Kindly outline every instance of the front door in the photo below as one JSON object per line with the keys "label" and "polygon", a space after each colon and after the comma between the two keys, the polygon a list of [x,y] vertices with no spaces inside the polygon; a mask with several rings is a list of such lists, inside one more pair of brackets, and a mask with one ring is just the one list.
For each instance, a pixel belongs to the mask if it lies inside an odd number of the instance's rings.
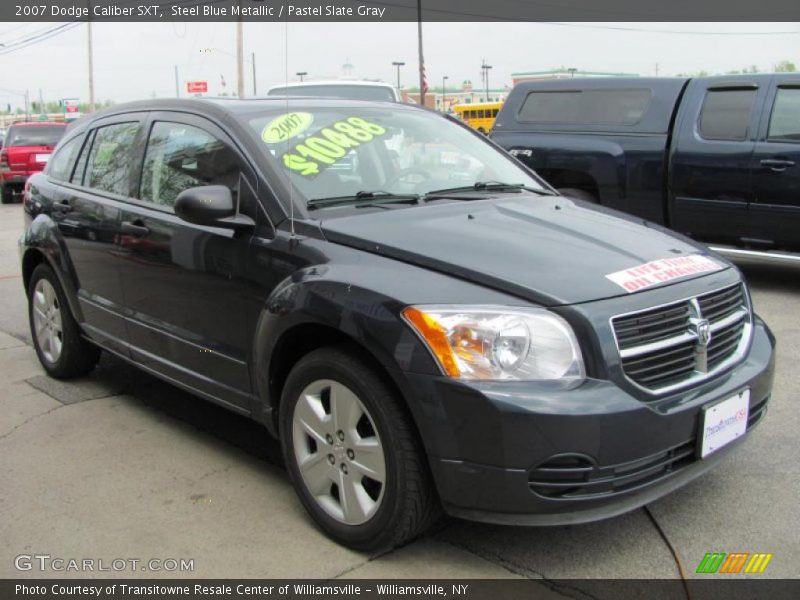
{"label": "front door", "polygon": [[754,196],[750,209],[752,233],[751,237],[762,242],[765,248],[800,250],[800,75],[777,75],[767,103],[771,110],[765,113],[752,161]]}
{"label": "front door", "polygon": [[128,323],[132,357],[146,367],[194,389],[241,408],[249,408],[250,380],[247,363],[249,339],[242,308],[245,286],[243,274],[250,237],[249,233],[194,225],[180,219],[173,210],[177,195],[185,189],[207,185],[225,185],[240,201],[250,188],[250,172],[227,136],[210,122],[198,117],[168,113],[154,113],[151,118],[136,201],[130,202],[122,212],[119,241],[121,255],[120,270],[129,318]]}

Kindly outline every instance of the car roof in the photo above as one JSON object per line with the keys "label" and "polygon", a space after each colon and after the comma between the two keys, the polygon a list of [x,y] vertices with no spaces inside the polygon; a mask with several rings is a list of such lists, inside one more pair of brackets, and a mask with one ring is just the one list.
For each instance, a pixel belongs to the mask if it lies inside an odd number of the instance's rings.
{"label": "car roof", "polygon": [[276,89],[300,87],[319,86],[351,86],[384,87],[394,89],[393,85],[389,83],[381,81],[357,80],[318,80],[316,81],[292,82],[276,85],[271,87],[268,92]]}

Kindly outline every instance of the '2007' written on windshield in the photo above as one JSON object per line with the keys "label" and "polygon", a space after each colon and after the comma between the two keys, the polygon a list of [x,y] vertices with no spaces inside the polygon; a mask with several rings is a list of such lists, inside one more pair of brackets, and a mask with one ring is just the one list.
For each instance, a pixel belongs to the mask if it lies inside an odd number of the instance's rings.
{"label": "'2007' written on windshield", "polygon": [[322,129],[314,135],[309,137],[282,156],[283,163],[286,168],[306,177],[314,177],[327,167],[345,156],[350,150],[370,141],[386,133],[386,129],[379,125],[359,117],[349,117]]}

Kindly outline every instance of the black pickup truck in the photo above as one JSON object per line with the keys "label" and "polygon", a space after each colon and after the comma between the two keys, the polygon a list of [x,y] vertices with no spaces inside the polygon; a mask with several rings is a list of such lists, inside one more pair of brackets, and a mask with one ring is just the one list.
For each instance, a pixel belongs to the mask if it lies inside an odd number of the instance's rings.
{"label": "black pickup truck", "polygon": [[800,251],[800,74],[784,73],[696,78],[596,78],[522,82],[513,89],[497,119],[492,138],[567,195],[589,200],[657,222],[701,241],[726,244],[759,251],[777,250]]}

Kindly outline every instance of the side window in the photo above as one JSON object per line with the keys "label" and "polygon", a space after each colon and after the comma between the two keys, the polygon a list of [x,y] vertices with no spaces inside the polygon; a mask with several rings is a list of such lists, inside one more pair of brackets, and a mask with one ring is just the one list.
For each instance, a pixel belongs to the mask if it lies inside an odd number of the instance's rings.
{"label": "side window", "polygon": [[88,158],[84,180],[84,185],[91,188],[127,197],[130,193],[130,150],[140,126],[138,122],[130,122],[105,126],[97,130]]}
{"label": "side window", "polygon": [[51,159],[47,168],[47,173],[49,177],[58,181],[66,181],[70,178],[75,161],[80,150],[84,139],[84,135],[80,135],[60,146]]}
{"label": "side window", "polygon": [[80,152],[77,163],[70,179],[71,184],[82,185],[87,162],[88,156],[91,149],[93,136],[94,132],[90,132],[86,139],[86,142],[83,146],[83,148]]}
{"label": "side window", "polygon": [[151,131],[146,151],[141,183],[140,198],[159,205],[172,207],[179,193],[189,188],[207,185],[225,185],[235,192],[241,171],[236,153],[226,144],[204,130],[189,125],[166,122],[156,122]]}
{"label": "side window", "polygon": [[578,124],[603,124],[634,125],[641,120],[650,102],[652,94],[650,89],[641,88],[637,89],[605,89],[534,91],[529,93],[519,111],[519,121],[530,122]]}
{"label": "side window", "polygon": [[724,140],[741,141],[746,139],[751,117],[751,113],[757,90],[753,89],[745,90],[709,90],[706,95],[700,115],[699,130],[701,137],[711,140]]}
{"label": "side window", "polygon": [[800,88],[778,88],[769,125],[768,140],[777,141],[793,141],[800,142]]}

